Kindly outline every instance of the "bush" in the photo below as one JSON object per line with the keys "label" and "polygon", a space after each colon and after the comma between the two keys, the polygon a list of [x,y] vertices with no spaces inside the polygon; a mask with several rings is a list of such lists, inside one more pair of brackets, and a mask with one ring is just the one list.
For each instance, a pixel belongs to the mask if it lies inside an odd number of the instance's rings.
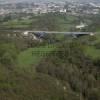
{"label": "bush", "polygon": [[100,100],[100,91],[99,93],[98,89],[93,89],[89,90],[88,96],[88,100]]}
{"label": "bush", "polygon": [[100,43],[96,43],[95,46],[96,49],[100,49]]}
{"label": "bush", "polygon": [[0,44],[0,63],[6,66],[10,66],[15,64],[16,63],[17,55],[18,51],[17,51],[15,46],[13,46],[15,45],[10,43],[8,44]]}

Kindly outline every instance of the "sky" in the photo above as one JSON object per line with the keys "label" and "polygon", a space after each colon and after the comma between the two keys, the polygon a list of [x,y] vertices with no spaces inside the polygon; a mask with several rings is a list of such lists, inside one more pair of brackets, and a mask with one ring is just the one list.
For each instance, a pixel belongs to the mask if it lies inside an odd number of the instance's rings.
{"label": "sky", "polygon": [[87,2],[95,1],[93,2],[97,1],[100,2],[100,0],[0,0],[0,3],[5,3],[6,2],[10,3],[19,2],[27,1],[30,2],[28,1],[41,2],[48,2],[49,1],[51,2],[54,1],[52,2],[56,1],[54,2],[63,1],[80,1],[85,2],[89,1]]}

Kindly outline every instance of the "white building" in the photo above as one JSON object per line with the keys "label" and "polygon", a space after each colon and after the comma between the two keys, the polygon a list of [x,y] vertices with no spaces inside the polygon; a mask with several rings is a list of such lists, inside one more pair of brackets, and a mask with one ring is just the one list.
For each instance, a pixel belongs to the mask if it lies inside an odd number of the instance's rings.
{"label": "white building", "polygon": [[42,42],[42,39],[41,39],[35,35],[31,32],[27,31],[26,31],[22,33],[22,36],[26,38],[30,38],[29,39],[38,41]]}
{"label": "white building", "polygon": [[86,24],[82,23],[81,24],[76,26],[76,29],[81,29],[87,26]]}
{"label": "white building", "polygon": [[61,8],[60,13],[66,13],[68,11],[66,9],[62,9]]}

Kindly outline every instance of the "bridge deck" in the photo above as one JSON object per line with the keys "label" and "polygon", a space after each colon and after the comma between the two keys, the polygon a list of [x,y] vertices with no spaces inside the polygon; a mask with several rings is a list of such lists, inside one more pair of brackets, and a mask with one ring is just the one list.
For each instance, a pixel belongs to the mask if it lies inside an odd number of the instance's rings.
{"label": "bridge deck", "polygon": [[53,34],[51,33],[56,34],[73,34],[78,35],[87,34],[87,35],[92,33],[94,32],[65,32],[53,31],[25,31],[24,34],[25,32],[30,33],[42,33]]}
{"label": "bridge deck", "polygon": [[28,30],[0,30],[2,31],[11,33],[10,32],[20,33],[18,34],[23,33],[42,33],[53,34],[51,33],[56,34],[66,34],[71,35],[69,34],[78,35],[82,35],[83,33],[83,35],[87,34],[85,35],[94,34],[99,34],[96,32],[71,32],[61,31],[63,32],[59,31],[42,31],[38,30],[40,31]]}

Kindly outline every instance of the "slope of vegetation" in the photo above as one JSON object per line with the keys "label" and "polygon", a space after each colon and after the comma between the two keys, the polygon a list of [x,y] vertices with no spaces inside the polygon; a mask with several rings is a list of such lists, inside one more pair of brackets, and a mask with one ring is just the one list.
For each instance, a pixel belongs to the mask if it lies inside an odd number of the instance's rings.
{"label": "slope of vegetation", "polygon": [[[70,91],[75,94],[73,97],[74,99],[70,98],[72,97],[67,98],[66,95],[64,100],[70,99],[68,100],[80,100],[80,98],[83,100],[99,100],[100,98],[100,85],[99,87],[100,81],[100,66],[96,66],[92,61],[91,59],[84,55],[84,49],[81,43],[76,42],[78,41],[74,41],[70,43],[65,43],[61,44],[61,45],[58,50],[50,54],[53,56],[49,57],[48,57],[39,64],[36,69],[37,69],[37,72],[46,74],[47,75],[57,78],[63,86],[67,92],[68,93]],[[77,95],[79,98],[75,99]]]}
{"label": "slope of vegetation", "polygon": [[[91,59],[90,55],[94,56],[91,52],[89,55],[86,51],[87,47],[94,47],[99,48],[99,37],[88,37],[88,36],[77,38],[79,39],[73,39],[69,37],[57,36],[57,38],[55,38],[51,35],[52,36],[46,36],[45,41],[42,43],[37,42],[33,41],[30,41],[30,39],[25,39],[17,37],[13,39],[14,38],[8,37],[0,37],[0,100],[99,100],[100,98],[100,63],[99,59],[93,60],[95,59]],[[47,46],[47,42],[49,43],[50,41],[50,45]],[[56,41],[52,41],[52,39],[54,40]],[[47,41],[50,40],[49,42]]]}

